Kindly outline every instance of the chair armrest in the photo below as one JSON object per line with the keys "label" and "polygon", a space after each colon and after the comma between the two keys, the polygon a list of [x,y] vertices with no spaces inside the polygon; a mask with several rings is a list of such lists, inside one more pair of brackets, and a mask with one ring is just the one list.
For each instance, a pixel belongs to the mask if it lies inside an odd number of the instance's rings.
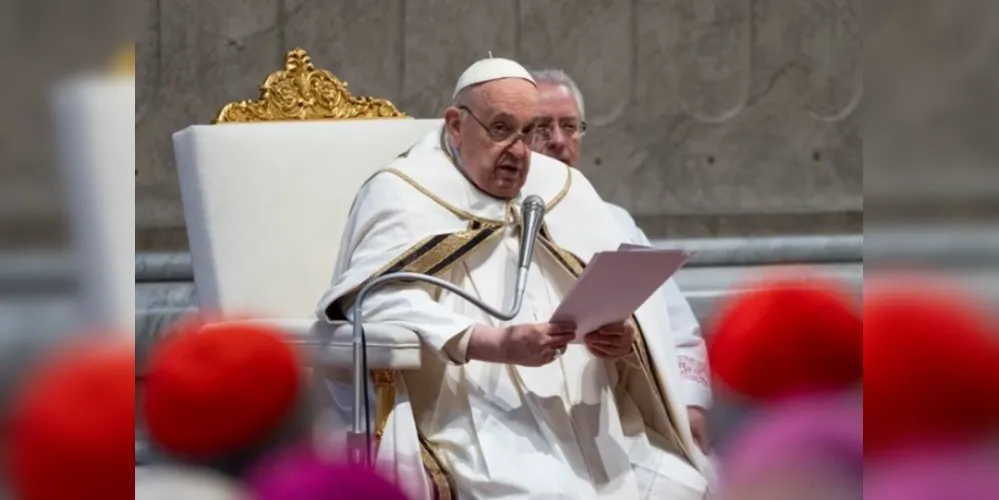
{"label": "chair armrest", "polygon": [[[310,319],[259,319],[257,320],[241,320],[222,323],[211,323],[202,327],[203,331],[223,324],[242,323],[254,325],[261,325],[281,330],[288,336],[291,343],[301,347],[308,353],[310,367],[349,368],[353,366],[353,348],[352,325],[343,321],[332,323]],[[366,337],[368,364],[369,369],[413,370],[420,368],[420,340],[416,333],[405,328],[383,324],[368,324],[364,326]]]}

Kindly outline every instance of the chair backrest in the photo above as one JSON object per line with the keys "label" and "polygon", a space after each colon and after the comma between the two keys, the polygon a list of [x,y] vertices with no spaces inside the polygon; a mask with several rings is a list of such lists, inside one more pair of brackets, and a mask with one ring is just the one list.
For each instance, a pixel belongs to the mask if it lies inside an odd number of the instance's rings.
{"label": "chair backrest", "polygon": [[414,144],[441,121],[409,119],[386,100],[350,96],[343,84],[327,71],[315,69],[304,52],[298,49],[288,53],[285,70],[271,74],[263,85],[261,99],[225,105],[214,124],[193,126],[174,134],[174,145],[199,304],[203,310],[287,319],[312,318],[317,300],[329,285],[345,224],[354,196],[364,181]]}
{"label": "chair backrest", "polygon": [[135,326],[135,204],[134,77],[130,75],[109,76],[95,75],[74,78],[57,87],[52,98],[60,163],[60,176],[67,198],[68,212],[73,242],[72,247],[79,271],[81,296],[86,325],[76,325],[82,328],[99,327],[116,329],[122,333],[131,333]]}

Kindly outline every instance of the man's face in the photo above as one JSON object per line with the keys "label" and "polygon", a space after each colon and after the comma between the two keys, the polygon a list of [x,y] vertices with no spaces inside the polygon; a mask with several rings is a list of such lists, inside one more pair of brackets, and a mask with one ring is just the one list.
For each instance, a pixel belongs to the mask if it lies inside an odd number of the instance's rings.
{"label": "man's face", "polygon": [[530,166],[530,150],[525,142],[535,126],[538,98],[537,88],[526,80],[510,78],[485,83],[473,89],[466,106],[458,108],[452,107],[445,112],[446,127],[453,145],[460,155],[462,169],[471,182],[480,190],[496,198],[511,199],[517,196],[526,181]]}
{"label": "man's face", "polygon": [[546,127],[550,132],[550,136],[547,141],[535,143],[535,151],[550,157],[555,158],[571,166],[575,166],[579,159],[581,148],[581,117],[576,101],[572,93],[566,86],[559,84],[542,84],[538,86],[539,98],[539,126]]}

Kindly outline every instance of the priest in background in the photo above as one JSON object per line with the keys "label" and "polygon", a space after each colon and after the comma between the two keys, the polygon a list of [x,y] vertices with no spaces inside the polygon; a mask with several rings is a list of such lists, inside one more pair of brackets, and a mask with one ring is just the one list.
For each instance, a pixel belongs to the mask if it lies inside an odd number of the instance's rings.
{"label": "priest in background", "polygon": [[[629,320],[586,333],[584,342],[574,342],[574,326],[547,322],[583,268],[596,252],[616,249],[627,237],[585,177],[578,171],[528,149],[537,134],[538,88],[528,71],[512,60],[492,58],[476,62],[459,78],[442,125],[365,183],[356,197],[345,231],[331,287],[319,302],[318,315],[327,320],[349,319],[403,326],[419,334],[423,348],[422,369],[401,372],[394,408],[380,441],[378,463],[421,461],[429,479],[424,498],[508,499],[703,499],[710,465],[692,437],[681,389],[682,381],[669,331],[668,311],[662,300],[648,300]],[[520,204],[527,195],[540,195],[548,207],[530,270],[523,308],[513,321],[498,321],[452,293],[416,283],[389,284],[367,296],[360,318],[352,318],[355,293],[373,278],[390,272],[409,271],[439,276],[499,308],[508,308],[513,295],[521,226]],[[415,467],[390,464],[400,477]]]}
{"label": "priest in background", "polygon": [[[668,309],[669,324],[665,328],[672,333],[682,378],[681,388],[694,438],[705,453],[710,451],[710,441],[706,413],[712,402],[707,363],[707,354],[699,323],[690,306],[673,279],[669,279],[659,291]],[[531,71],[539,89],[539,125],[544,132],[531,147],[537,152],[559,160],[573,167],[577,166],[581,151],[581,141],[586,132],[585,109],[583,95],[577,85],[565,72],[555,69]],[[649,239],[626,210],[612,203],[607,203],[607,207],[629,237],[628,242],[639,245],[651,246]]]}

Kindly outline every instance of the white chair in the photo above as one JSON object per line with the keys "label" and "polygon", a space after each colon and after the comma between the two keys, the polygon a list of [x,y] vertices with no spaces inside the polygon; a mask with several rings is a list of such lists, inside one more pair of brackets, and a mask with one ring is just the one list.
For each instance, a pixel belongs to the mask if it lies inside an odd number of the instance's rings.
{"label": "white chair", "polygon": [[61,178],[67,198],[76,266],[79,270],[82,306],[88,327],[110,328],[124,334],[132,334],[135,326],[135,206],[134,75],[85,75],[68,81],[55,88],[53,103]]}
{"label": "white chair", "polygon": [[[246,315],[279,327],[311,351],[313,365],[342,370],[352,367],[351,328],[347,324],[330,325],[315,318],[317,300],[330,284],[343,230],[356,192],[368,178],[406,150],[441,121],[407,118],[386,100],[351,96],[331,73],[315,69],[303,50],[297,49],[288,54],[285,69],[267,77],[260,99],[226,105],[213,125],[190,126],[174,135],[174,146],[200,309],[213,313]],[[392,407],[395,388],[393,372],[420,367],[420,342],[414,331],[380,325],[366,325],[368,356],[376,388],[376,431],[380,433]],[[349,410],[353,403],[347,400],[340,410]]]}

